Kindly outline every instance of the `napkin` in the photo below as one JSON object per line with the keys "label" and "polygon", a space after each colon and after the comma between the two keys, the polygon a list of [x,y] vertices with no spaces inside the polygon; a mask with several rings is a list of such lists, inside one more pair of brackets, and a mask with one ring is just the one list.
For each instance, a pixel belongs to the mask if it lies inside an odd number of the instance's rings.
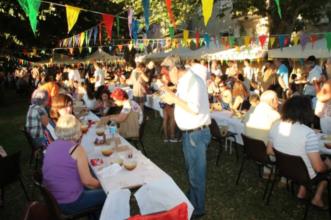
{"label": "napkin", "polygon": [[102,177],[103,178],[104,178],[116,175],[120,170],[121,172],[122,167],[119,164],[115,163],[111,165],[104,168],[98,172],[98,175]]}
{"label": "napkin", "polygon": [[185,202],[188,206],[188,215],[190,219],[194,209],[189,201],[173,180],[169,177],[160,180],[147,183],[140,188],[134,195],[136,199],[142,215],[166,211],[171,209],[183,202]]}
{"label": "napkin", "polygon": [[117,189],[119,190],[110,191],[108,194],[101,213],[100,220],[121,220],[128,219],[130,216],[130,200],[131,192],[127,189]]}

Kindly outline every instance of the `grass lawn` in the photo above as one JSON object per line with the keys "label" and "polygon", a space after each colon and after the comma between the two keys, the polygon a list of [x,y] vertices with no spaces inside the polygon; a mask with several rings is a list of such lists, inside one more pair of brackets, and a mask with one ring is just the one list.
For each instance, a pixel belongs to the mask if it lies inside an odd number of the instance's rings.
{"label": "grass lawn", "polygon": [[[259,219],[263,220],[268,219],[284,219],[288,220],[293,219],[302,219],[304,208],[285,188],[275,187],[275,189],[269,206],[265,206],[262,200],[262,196],[264,188],[266,182],[260,179],[255,164],[247,162],[242,177],[238,186],[234,185],[240,162],[236,160],[235,154],[230,155],[229,152],[223,152],[219,167],[215,166],[216,157],[218,150],[216,143],[212,143],[208,150],[208,161],[207,184],[206,207],[207,214],[203,219],[217,220],[220,219],[244,219],[252,220]],[[28,164],[30,151],[24,136],[20,133],[19,128],[24,125],[26,112],[28,107],[28,99],[17,95],[12,90],[5,93],[5,101],[0,104],[0,144],[6,149],[9,154],[18,151],[22,151],[21,162],[23,179],[32,199],[36,200],[40,199],[39,191],[33,186],[31,179],[31,169]],[[149,120],[147,121],[144,141],[148,157],[162,169],[170,175],[184,192],[187,190],[187,183],[184,166],[184,162],[180,144],[164,144],[161,138],[159,129],[161,122],[161,118],[155,118],[153,113],[149,112]],[[27,202],[21,189],[18,182],[6,188],[5,201],[4,207],[0,207],[0,219],[13,220],[20,219],[25,206]],[[307,219],[315,219],[317,220],[328,219],[328,213],[310,209]]]}

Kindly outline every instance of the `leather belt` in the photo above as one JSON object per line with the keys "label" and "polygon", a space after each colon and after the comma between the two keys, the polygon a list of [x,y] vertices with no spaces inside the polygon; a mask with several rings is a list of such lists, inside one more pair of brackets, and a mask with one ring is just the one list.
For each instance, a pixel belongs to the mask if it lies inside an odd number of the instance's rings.
{"label": "leather belt", "polygon": [[188,133],[192,133],[193,132],[202,130],[209,127],[209,125],[205,125],[198,127],[198,128],[186,130],[182,130],[182,132]]}

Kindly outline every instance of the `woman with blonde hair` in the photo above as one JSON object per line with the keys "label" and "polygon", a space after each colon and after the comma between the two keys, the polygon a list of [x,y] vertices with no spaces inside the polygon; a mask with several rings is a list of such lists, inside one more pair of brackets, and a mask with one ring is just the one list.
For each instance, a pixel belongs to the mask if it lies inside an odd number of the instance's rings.
{"label": "woman with blonde hair", "polygon": [[58,139],[49,145],[45,154],[42,169],[43,179],[43,183],[45,186],[52,194],[58,203],[61,209],[64,214],[74,214],[93,207],[102,207],[106,197],[105,193],[100,187],[100,182],[95,178],[91,174],[88,163],[88,159],[83,147],[80,145],[79,141],[81,136],[80,123],[72,114],[67,114],[60,117],[57,122],[55,131]]}

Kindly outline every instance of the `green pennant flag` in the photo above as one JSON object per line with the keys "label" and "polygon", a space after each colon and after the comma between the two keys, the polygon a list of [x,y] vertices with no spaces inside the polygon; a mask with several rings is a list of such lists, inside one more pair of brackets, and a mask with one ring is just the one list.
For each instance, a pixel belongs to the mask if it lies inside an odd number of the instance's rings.
{"label": "green pennant flag", "polygon": [[229,39],[229,43],[231,48],[234,47],[235,41],[235,37],[234,36],[230,36]]}
{"label": "green pennant flag", "polygon": [[120,17],[116,16],[116,25],[117,31],[117,35],[120,36],[120,23],[119,18]]}
{"label": "green pennant flag", "polygon": [[277,8],[278,13],[280,18],[282,18],[282,16],[280,4],[280,0],[275,0],[275,1]]}
{"label": "green pennant flag", "polygon": [[325,35],[326,43],[327,43],[327,47],[330,53],[331,49],[331,32],[327,32]]}
{"label": "green pennant flag", "polygon": [[169,34],[171,39],[175,38],[174,37],[174,27],[170,26],[169,29]]}
{"label": "green pennant flag", "polygon": [[37,25],[38,21],[38,16],[40,4],[40,0],[18,0],[19,3],[22,8],[26,14],[29,18],[30,25],[34,34],[36,34]]}

